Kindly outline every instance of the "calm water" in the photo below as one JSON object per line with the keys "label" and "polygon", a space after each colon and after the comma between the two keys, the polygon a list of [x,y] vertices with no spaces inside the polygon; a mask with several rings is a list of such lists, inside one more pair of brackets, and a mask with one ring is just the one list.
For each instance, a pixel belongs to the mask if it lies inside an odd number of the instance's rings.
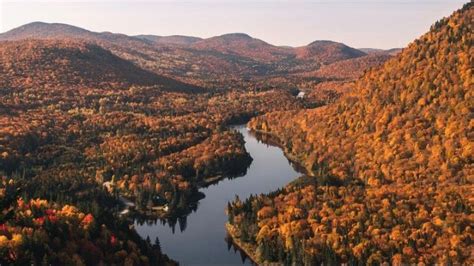
{"label": "calm water", "polygon": [[244,261],[240,253],[229,246],[226,240],[226,230],[224,225],[227,221],[227,217],[224,211],[228,202],[233,200],[237,194],[242,200],[253,194],[267,193],[284,186],[297,177],[299,173],[295,171],[290,163],[283,154],[282,150],[276,147],[265,144],[257,140],[254,136],[249,134],[244,125],[235,127],[236,130],[243,134],[246,142],[245,146],[253,159],[252,163],[244,176],[232,179],[226,179],[216,184],[200,190],[207,196],[199,202],[197,210],[184,219],[173,228],[168,224],[163,224],[159,221],[143,225],[135,224],[138,233],[145,239],[148,235],[152,241],[158,236],[163,252],[182,265],[234,265],[251,264],[248,259]]}

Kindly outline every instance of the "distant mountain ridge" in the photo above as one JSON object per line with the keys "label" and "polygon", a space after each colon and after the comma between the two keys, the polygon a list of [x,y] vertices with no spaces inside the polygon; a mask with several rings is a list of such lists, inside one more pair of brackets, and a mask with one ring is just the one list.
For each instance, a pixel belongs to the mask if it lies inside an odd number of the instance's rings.
{"label": "distant mountain ridge", "polygon": [[383,50],[385,49],[367,48],[359,48],[357,49],[364,52],[367,54],[381,54],[392,55],[396,55],[402,51],[402,48],[394,48]]}
{"label": "distant mountain ridge", "polygon": [[272,61],[281,60],[291,55],[291,50],[275,46],[259,39],[254,38],[244,33],[231,33],[204,39],[191,45],[192,48],[202,50],[212,50],[222,52],[228,54],[235,54],[241,56],[268,61]]}
{"label": "distant mountain ridge", "polygon": [[[248,50],[270,54],[275,57],[292,55],[294,54],[299,58],[311,57],[324,52],[327,49],[338,52],[344,53],[343,59],[365,55],[365,52],[356,49],[343,44],[331,41],[315,41],[306,46],[296,48],[287,46],[276,46],[259,39],[250,36],[244,33],[229,33],[204,39],[197,37],[178,35],[165,36],[151,35],[146,34],[133,36],[118,33],[104,32],[94,32],[79,27],[61,23],[32,22],[21,26],[0,34],[0,41],[4,40],[37,39],[49,39],[76,38],[89,40],[113,42],[136,42],[142,45],[159,44],[175,44],[186,45],[196,49],[215,50],[228,53],[231,52],[248,56],[254,56],[253,52],[248,55]],[[336,56],[331,60],[337,60],[341,56]],[[318,53],[318,49],[323,51]]]}
{"label": "distant mountain ridge", "polygon": [[199,41],[203,40],[202,38],[189,36],[177,35],[164,36],[150,35],[136,35],[132,37],[150,41],[151,41],[158,44],[173,44],[190,45]]}
{"label": "distant mountain ridge", "polygon": [[179,89],[184,90],[191,89],[192,86],[156,74],[142,69],[132,63],[117,56],[97,45],[77,40],[21,40],[3,42],[0,46],[0,72],[4,78],[0,84],[4,86],[17,87],[65,86],[122,86],[126,87],[130,85],[160,86],[165,89],[175,90]]}
{"label": "distant mountain ridge", "polygon": [[4,33],[0,34],[0,40],[41,39],[56,39],[73,38],[97,41],[118,42],[139,42],[144,44],[145,40],[122,34],[107,32],[94,32],[78,27],[61,23],[32,22],[16,28]]}
{"label": "distant mountain ridge", "polygon": [[59,33],[66,36],[88,35],[93,36],[94,34],[93,32],[86,30],[82,28],[66,24],[58,23],[32,22],[18,27],[4,33],[0,34],[0,40],[14,40],[28,38],[44,38],[55,37]]}
{"label": "distant mountain ridge", "polygon": [[[175,35],[171,36],[143,35],[130,36],[123,34],[107,32],[95,32],[66,24],[56,23],[33,22],[0,34],[0,41],[11,40],[40,39],[69,40],[73,39],[91,42],[111,51],[114,55],[131,62],[144,69],[160,75],[174,78],[186,83],[190,83],[211,88],[233,85],[225,80],[255,80],[263,77],[280,76],[285,76],[284,80],[279,81],[278,86],[293,87],[297,85],[292,80],[287,78],[289,74],[313,73],[322,67],[339,61],[360,58],[367,55],[363,52],[344,44],[331,41],[316,41],[306,46],[296,48],[292,47],[276,46],[243,33],[231,33],[204,39],[196,37]],[[233,83],[237,86],[247,86],[249,85]]]}
{"label": "distant mountain ridge", "polygon": [[315,41],[306,46],[296,48],[296,52],[297,58],[308,60],[310,59],[317,60],[326,64],[329,63],[333,63],[337,61],[364,56],[368,54],[361,51],[341,43],[331,41],[323,40],[321,41]]}

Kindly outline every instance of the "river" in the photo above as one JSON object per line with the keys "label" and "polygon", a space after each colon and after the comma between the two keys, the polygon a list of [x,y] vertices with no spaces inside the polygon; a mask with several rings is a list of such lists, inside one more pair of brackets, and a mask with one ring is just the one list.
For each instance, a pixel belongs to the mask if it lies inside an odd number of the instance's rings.
{"label": "river", "polygon": [[225,179],[215,184],[200,190],[206,197],[199,201],[197,210],[189,215],[186,219],[181,219],[181,223],[173,228],[168,224],[163,224],[159,221],[142,224],[135,223],[136,230],[144,238],[150,237],[152,243],[157,236],[161,245],[162,251],[174,260],[178,261],[182,265],[233,265],[252,264],[241,253],[230,246],[226,240],[226,232],[225,225],[227,218],[225,211],[228,202],[233,200],[237,194],[241,199],[246,199],[252,194],[268,193],[284,186],[300,175],[284,155],[280,148],[262,143],[246,130],[245,125],[232,127],[244,136],[246,142],[245,146],[253,160],[244,176],[231,179]]}

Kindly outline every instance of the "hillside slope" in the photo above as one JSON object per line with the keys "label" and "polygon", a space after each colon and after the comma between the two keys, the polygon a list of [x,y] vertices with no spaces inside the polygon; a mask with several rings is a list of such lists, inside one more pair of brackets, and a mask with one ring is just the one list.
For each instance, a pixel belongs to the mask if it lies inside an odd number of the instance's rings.
{"label": "hillside slope", "polygon": [[0,72],[5,78],[1,80],[1,86],[20,87],[37,86],[46,85],[51,87],[56,86],[103,86],[156,85],[168,89],[191,89],[191,86],[155,74],[144,70],[129,62],[114,55],[110,52],[94,44],[75,40],[25,40],[21,41],[12,41],[0,42]]}
{"label": "hillside slope", "polygon": [[359,77],[368,69],[382,65],[386,61],[392,57],[390,55],[382,54],[374,54],[370,55],[342,60],[322,67],[313,73],[317,77],[329,79],[354,79]]}
{"label": "hillside slope", "polygon": [[[294,120],[278,119],[279,115],[286,116],[292,114],[274,114],[256,119],[250,124],[256,129],[268,130],[277,134],[285,141],[289,138],[300,139],[305,147],[292,144],[291,151],[297,154],[312,154],[311,159],[328,162],[332,173],[342,178],[349,176],[362,176],[379,180],[383,182],[401,178],[412,180],[417,178],[436,175],[444,180],[459,181],[460,177],[472,174],[472,157],[469,152],[472,148],[467,141],[472,138],[472,53],[472,26],[468,23],[472,18],[472,9],[466,7],[464,12],[455,14],[452,18],[437,23],[431,31],[410,45],[404,52],[381,67],[366,74],[356,83],[354,91],[333,105],[326,108],[297,113]],[[290,128],[301,132],[301,136],[295,136],[293,132],[289,133]],[[318,163],[310,160],[307,164],[309,168]],[[330,147],[346,147],[335,151]],[[280,122],[287,121],[286,125]]]}
{"label": "hillside slope", "polygon": [[275,136],[289,155],[304,166],[310,176],[301,178],[280,191],[264,196],[255,197],[245,202],[236,201],[229,207],[231,232],[237,237],[245,230],[245,235],[239,239],[254,247],[256,256],[262,261],[281,261],[312,265],[316,263],[366,263],[423,264],[474,263],[472,251],[472,225],[474,161],[473,84],[472,68],[474,51],[472,22],[474,18],[474,5],[470,2],[450,17],[437,22],[430,31],[411,44],[403,52],[380,67],[367,73],[356,82],[354,91],[327,107],[306,111],[272,113],[252,120],[248,127]]}
{"label": "hillside slope", "polygon": [[137,35],[133,37],[154,42],[155,43],[160,44],[175,45],[173,44],[182,45],[189,45],[199,41],[203,39],[201,38],[189,36],[175,35],[168,36],[146,35]]}
{"label": "hillside slope", "polygon": [[331,41],[314,41],[308,45],[303,47],[296,48],[296,54],[297,58],[305,60],[312,60],[320,62],[324,64],[329,64],[338,61],[347,59],[360,57],[366,55],[365,53],[361,51],[343,44]]}
{"label": "hillside slope", "polygon": [[202,40],[193,44],[191,48],[202,50],[207,50],[218,51],[226,54],[230,54],[242,56],[266,62],[269,62],[281,60],[292,54],[290,49],[274,46],[263,41],[249,36],[247,34],[239,33],[231,33]]}
{"label": "hillside slope", "polygon": [[105,42],[117,45],[121,45],[148,46],[149,41],[121,34],[108,32],[95,32],[71,25],[59,23],[32,22],[13,29],[7,32],[0,34],[0,41],[9,40],[40,39],[80,39],[89,41],[93,41],[101,43]]}
{"label": "hillside slope", "polygon": [[57,23],[32,22],[13,29],[4,33],[0,34],[0,40],[19,40],[28,38],[35,39],[57,38],[58,37],[62,38],[66,37],[71,37],[94,38],[95,34],[90,31],[86,30],[82,28],[70,25]]}
{"label": "hillside slope", "polygon": [[[288,75],[297,75],[316,71],[322,66],[342,60],[357,58],[365,53],[340,43],[325,41],[316,41],[307,46],[296,48],[275,46],[242,33],[226,34],[204,39],[179,35],[171,36],[142,35],[132,36],[107,32],[95,32],[66,24],[54,23],[33,22],[0,34],[0,41],[7,40],[44,39],[51,40],[78,39],[97,44],[117,56],[132,62],[143,69],[187,83],[193,84],[208,88],[222,88],[245,89],[259,87],[281,87],[285,88],[304,87],[308,84],[299,77],[293,78]],[[319,83],[319,78],[307,77]]]}
{"label": "hillside slope", "polygon": [[402,48],[393,48],[385,50],[384,49],[366,48],[359,48],[357,49],[367,54],[372,55],[376,54],[383,55],[392,55],[392,56],[396,55],[402,51]]}

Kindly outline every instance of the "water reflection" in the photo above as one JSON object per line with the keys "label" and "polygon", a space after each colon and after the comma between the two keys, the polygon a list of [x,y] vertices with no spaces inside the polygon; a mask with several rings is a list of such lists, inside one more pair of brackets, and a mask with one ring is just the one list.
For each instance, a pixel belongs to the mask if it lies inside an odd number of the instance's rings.
{"label": "water reflection", "polygon": [[[266,134],[260,132],[254,131],[248,131],[248,134],[256,139],[258,142],[268,146],[276,147],[276,148],[280,149],[281,146],[285,150],[284,146],[278,138],[272,135]],[[288,158],[286,158],[288,163],[293,169],[299,173],[306,173],[306,169],[304,167]]]}
{"label": "water reflection", "polygon": [[249,133],[244,126],[234,128],[244,136],[246,148],[253,160],[249,167],[245,167],[245,174],[240,176],[236,175],[222,180],[199,190],[205,194],[205,198],[197,201],[195,206],[187,213],[173,217],[168,217],[164,219],[154,219],[138,218],[135,222],[137,231],[144,239],[148,237],[152,239],[159,238],[163,252],[183,265],[230,265],[242,264],[252,265],[251,261],[237,248],[227,236],[225,225],[227,218],[225,211],[228,202],[234,200],[236,195],[242,199],[246,199],[252,194],[268,193],[284,186],[295,178],[300,175],[284,155],[280,148],[274,147],[272,142],[267,139],[262,139],[266,144],[257,139],[258,135]]}
{"label": "water reflection", "polygon": [[[166,216],[159,216],[155,214],[151,213],[134,213],[132,216],[135,221],[135,223],[141,226],[145,225],[148,226],[154,226],[158,225],[165,226],[169,226],[173,234],[176,232],[176,224],[181,232],[186,231],[187,223],[187,216],[197,211],[199,207],[199,201],[206,197],[205,192],[197,191],[195,196],[191,198],[191,202],[187,204],[185,209],[181,208],[170,214]],[[224,178],[213,181],[202,187],[203,190],[211,186],[218,186],[220,181],[221,182],[224,180],[230,180],[241,177],[245,176],[253,160],[251,157],[246,160],[242,160],[239,166],[232,169],[228,170]]]}
{"label": "water reflection", "polygon": [[227,234],[225,238],[225,240],[227,244],[227,249],[230,253],[232,249],[235,255],[236,254],[238,253],[240,256],[242,264],[247,264],[258,265],[252,261],[246,254],[242,249],[240,249],[238,245],[236,245],[229,234]]}

